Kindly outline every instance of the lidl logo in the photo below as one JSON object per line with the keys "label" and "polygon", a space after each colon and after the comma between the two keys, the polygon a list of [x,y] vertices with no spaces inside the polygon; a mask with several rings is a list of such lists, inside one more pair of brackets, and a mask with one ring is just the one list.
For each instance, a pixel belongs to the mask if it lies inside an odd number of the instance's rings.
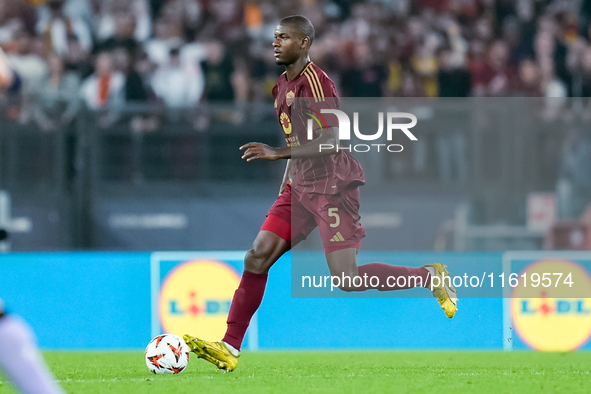
{"label": "lidl logo", "polygon": [[534,282],[520,281],[513,291],[513,298],[511,302],[511,312],[514,331],[524,343],[536,350],[547,351],[569,351],[577,349],[587,343],[591,335],[591,299],[580,296],[584,294],[591,294],[591,279],[587,270],[579,264],[571,261],[559,260],[542,260],[529,265],[520,273],[519,277],[533,278],[551,277],[555,280],[561,274],[562,279],[571,274],[572,279],[566,283],[562,281],[546,282],[547,287],[540,284],[536,287],[533,286]]}
{"label": "lidl logo", "polygon": [[561,315],[564,314],[572,314],[589,315],[591,311],[588,304],[585,299],[576,300],[566,299],[554,299],[550,301],[546,298],[542,298],[539,302],[535,302],[530,299],[521,299],[521,313],[527,315],[534,315],[539,313],[543,317],[551,316],[553,314]]}
{"label": "lidl logo", "polygon": [[162,283],[159,301],[159,310],[161,325],[164,332],[171,333],[181,336],[187,333],[193,333],[209,339],[218,339],[222,337],[226,328],[226,322],[233,294],[239,283],[239,277],[235,270],[226,263],[214,260],[195,260],[180,264],[167,274]]}

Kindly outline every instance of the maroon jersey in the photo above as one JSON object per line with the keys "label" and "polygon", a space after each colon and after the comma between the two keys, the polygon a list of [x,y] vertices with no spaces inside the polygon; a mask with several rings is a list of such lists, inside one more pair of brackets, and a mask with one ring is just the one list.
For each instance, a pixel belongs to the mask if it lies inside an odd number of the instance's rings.
{"label": "maroon jersey", "polygon": [[[310,61],[300,74],[292,80],[288,81],[285,73],[279,77],[273,89],[273,96],[275,100],[275,112],[284,134],[288,148],[310,143],[307,136],[307,123],[310,118],[309,113],[320,113],[320,109],[340,109],[339,97],[333,81],[317,66]],[[294,176],[291,186],[303,193],[330,194],[338,193],[348,186],[359,186],[365,183],[362,167],[347,151],[342,150],[335,154],[303,159],[291,159]],[[338,121],[336,116],[332,114],[321,114],[326,122],[322,127],[338,127]],[[320,128],[317,124],[314,129]]]}

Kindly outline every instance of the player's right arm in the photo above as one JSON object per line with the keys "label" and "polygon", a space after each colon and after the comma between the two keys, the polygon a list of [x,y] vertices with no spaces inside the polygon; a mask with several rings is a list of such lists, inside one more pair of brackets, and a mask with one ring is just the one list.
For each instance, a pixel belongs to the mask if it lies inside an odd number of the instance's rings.
{"label": "player's right arm", "polygon": [[337,146],[339,142],[338,137],[338,128],[329,126],[328,130],[322,130],[316,138],[308,143],[298,146],[275,148],[263,143],[257,142],[250,142],[238,148],[245,151],[242,158],[249,162],[255,160],[263,160],[274,161],[282,159],[288,159],[295,158],[304,159],[334,154],[338,152]]}

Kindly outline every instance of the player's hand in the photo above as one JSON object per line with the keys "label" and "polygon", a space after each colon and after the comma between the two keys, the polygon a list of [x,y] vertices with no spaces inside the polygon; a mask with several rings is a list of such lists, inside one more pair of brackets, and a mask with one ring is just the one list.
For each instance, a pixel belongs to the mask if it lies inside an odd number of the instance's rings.
{"label": "player's hand", "polygon": [[291,180],[288,178],[282,182],[282,183],[280,187],[279,195],[282,195],[284,192],[287,186],[291,184]]}
{"label": "player's hand", "polygon": [[243,154],[242,159],[246,159],[247,162],[255,160],[263,160],[274,161],[279,159],[280,157],[277,149],[265,144],[257,142],[252,142],[244,145],[239,148],[241,150],[246,150]]}

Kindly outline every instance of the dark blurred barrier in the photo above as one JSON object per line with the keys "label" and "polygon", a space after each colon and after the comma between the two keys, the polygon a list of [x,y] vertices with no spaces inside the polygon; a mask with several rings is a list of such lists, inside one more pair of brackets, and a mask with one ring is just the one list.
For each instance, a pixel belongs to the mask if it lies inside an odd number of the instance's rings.
{"label": "dark blurred barrier", "polygon": [[[81,112],[69,129],[51,133],[42,132],[34,123],[23,125],[11,120],[3,120],[0,135],[0,187],[12,194],[13,216],[29,218],[33,226],[15,235],[12,241],[13,250],[80,249],[247,249],[276,195],[285,163],[243,162],[238,146],[250,141],[259,141],[277,146],[285,143],[271,106],[267,104],[251,104],[241,109],[230,106],[212,106],[198,111],[173,113],[150,107],[132,107],[112,113]],[[383,189],[389,201],[412,198],[425,204],[444,198],[447,204],[469,203],[468,221],[474,224],[496,224],[523,225],[525,218],[525,195],[532,191],[553,191],[558,175],[563,142],[573,125],[557,117],[544,119],[544,99],[498,99],[443,100],[399,99],[399,109],[417,114],[419,139],[401,154],[370,156],[358,155],[368,178],[367,190]],[[426,238],[435,239],[445,218],[422,217],[423,224],[433,232]],[[425,249],[426,243],[407,244],[405,249]],[[481,243],[463,248],[494,248]],[[417,233],[425,232],[415,223]]]}
{"label": "dark blurred barrier", "polygon": [[0,142],[0,189],[8,190],[12,195],[12,216],[22,219],[11,237],[12,249],[22,250],[66,249],[72,247],[72,222],[75,212],[72,208],[72,195],[68,191],[67,177],[68,173],[66,147],[68,133],[44,133],[30,125],[23,125],[11,120],[3,120]]}
{"label": "dark blurred barrier", "polygon": [[[239,122],[232,121],[231,115],[241,115],[232,107],[217,107],[202,109],[200,113],[148,111],[140,107],[119,114],[120,118],[112,125],[102,126],[104,114],[88,113],[83,117],[89,126],[79,130],[78,137],[80,150],[86,149],[78,178],[78,227],[81,231],[78,245],[82,248],[117,249],[155,249],[168,250],[191,249],[235,249],[250,247],[252,234],[257,232],[268,207],[256,198],[256,185],[279,179],[283,169],[268,162],[244,163],[238,147],[253,140],[279,146],[281,139],[272,116],[250,112]],[[150,124],[148,130],[135,128],[138,121]]]}

